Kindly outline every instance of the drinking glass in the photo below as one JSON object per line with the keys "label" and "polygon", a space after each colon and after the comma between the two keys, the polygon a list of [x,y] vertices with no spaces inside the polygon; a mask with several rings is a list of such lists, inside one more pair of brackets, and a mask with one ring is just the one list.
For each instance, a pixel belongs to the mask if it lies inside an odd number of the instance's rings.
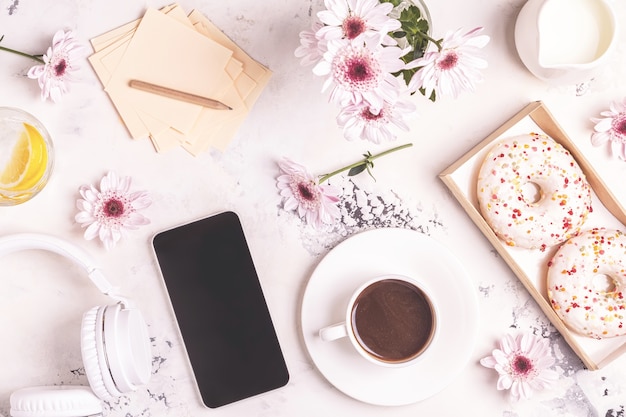
{"label": "drinking glass", "polygon": [[49,180],[54,164],[53,144],[49,133],[43,124],[36,118],[27,112],[20,109],[8,107],[0,107],[0,206],[12,206],[28,201],[43,189]]}

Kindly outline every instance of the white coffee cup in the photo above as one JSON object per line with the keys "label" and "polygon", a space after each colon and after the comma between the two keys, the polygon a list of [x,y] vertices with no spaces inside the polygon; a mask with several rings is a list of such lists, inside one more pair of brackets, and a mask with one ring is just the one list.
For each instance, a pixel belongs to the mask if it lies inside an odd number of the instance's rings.
{"label": "white coffee cup", "polygon": [[417,361],[432,343],[437,333],[437,308],[431,293],[424,284],[412,278],[396,274],[386,274],[368,281],[355,290],[347,304],[345,321],[320,329],[319,335],[323,341],[333,341],[347,336],[355,350],[367,360],[375,364],[388,367],[401,367],[410,365]]}

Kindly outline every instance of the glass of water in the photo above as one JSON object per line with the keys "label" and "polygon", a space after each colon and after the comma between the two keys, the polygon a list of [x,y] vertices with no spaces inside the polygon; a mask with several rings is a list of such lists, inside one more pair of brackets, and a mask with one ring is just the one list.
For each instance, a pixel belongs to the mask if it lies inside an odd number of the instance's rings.
{"label": "glass of water", "polygon": [[0,107],[0,206],[10,206],[19,204],[29,200],[45,187],[51,175],[54,163],[53,144],[50,135],[44,125],[32,115],[20,109],[8,107]]}

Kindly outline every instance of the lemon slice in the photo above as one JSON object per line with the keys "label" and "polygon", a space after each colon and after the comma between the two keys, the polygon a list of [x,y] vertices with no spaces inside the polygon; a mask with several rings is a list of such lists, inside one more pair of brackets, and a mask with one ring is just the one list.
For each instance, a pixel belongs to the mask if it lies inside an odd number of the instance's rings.
{"label": "lemon slice", "polygon": [[46,172],[48,159],[47,147],[44,139],[39,131],[33,126],[27,123],[23,123],[25,130],[21,132],[20,136],[13,148],[10,160],[0,175],[0,188],[11,191],[26,191],[30,189],[38,183]]}

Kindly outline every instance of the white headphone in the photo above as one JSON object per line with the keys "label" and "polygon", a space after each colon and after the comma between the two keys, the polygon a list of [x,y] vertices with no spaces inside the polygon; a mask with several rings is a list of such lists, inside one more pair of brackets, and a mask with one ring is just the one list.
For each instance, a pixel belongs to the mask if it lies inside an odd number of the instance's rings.
{"label": "white headphone", "polygon": [[12,417],[78,417],[96,415],[103,412],[102,400],[109,400],[135,390],[149,381],[151,373],[151,360],[150,343],[146,324],[140,311],[132,306],[131,301],[119,295],[97,267],[90,255],[82,249],[64,240],[44,234],[16,234],[0,238],[0,256],[17,251],[33,249],[47,250],[72,260],[78,265],[84,268],[91,280],[101,292],[117,301],[114,305],[97,306],[83,314],[81,329],[81,353],[86,375],[91,389],[83,386],[56,386],[23,388],[12,393],[10,400],[10,413]]}

